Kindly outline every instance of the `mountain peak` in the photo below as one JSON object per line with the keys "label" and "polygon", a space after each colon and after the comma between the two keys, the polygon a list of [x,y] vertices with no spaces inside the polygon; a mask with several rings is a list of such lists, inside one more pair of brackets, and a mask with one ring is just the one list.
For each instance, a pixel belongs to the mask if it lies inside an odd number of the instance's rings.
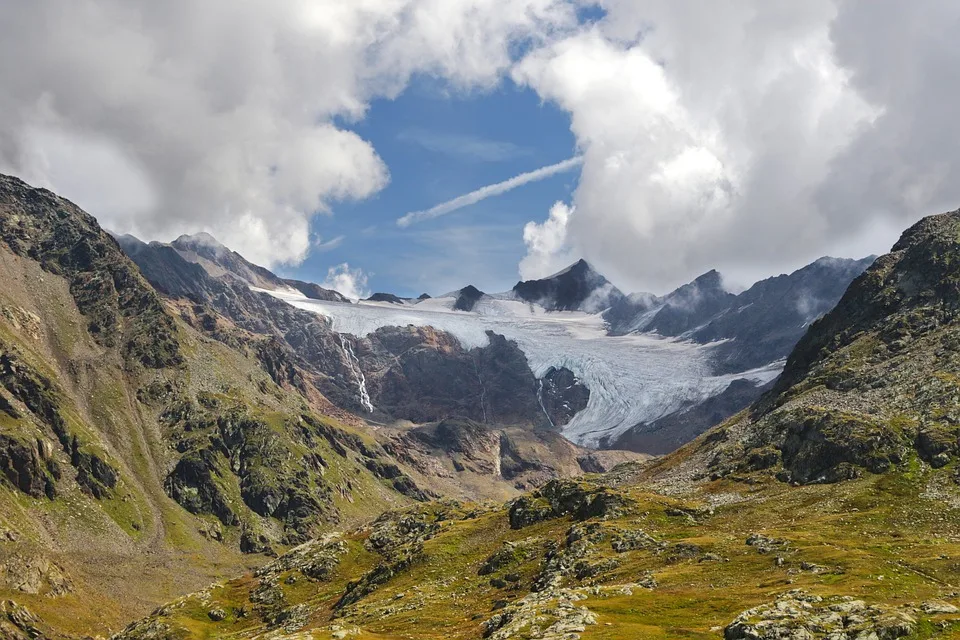
{"label": "mountain peak", "polygon": [[307,298],[340,302],[349,301],[343,295],[310,282],[281,278],[269,270],[248,261],[241,255],[222,244],[212,235],[206,232],[201,232],[194,234],[183,234],[169,245],[188,261],[198,263],[212,276],[217,277],[228,275],[256,287],[269,290],[285,287],[296,289]]}
{"label": "mountain peak", "polygon": [[542,306],[549,311],[574,310],[596,313],[608,308],[623,298],[624,294],[598,272],[583,258],[568,267],[546,278],[518,282],[513,289],[513,293],[521,300]]}
{"label": "mountain peak", "polygon": [[592,273],[599,274],[585,259],[581,258],[576,262],[553,274],[541,280],[551,280],[569,274],[575,274]]}
{"label": "mountain peak", "polygon": [[723,277],[716,269],[712,269],[694,279],[692,284],[696,284],[701,289],[718,289],[723,290]]}
{"label": "mountain peak", "polygon": [[467,285],[458,292],[458,295],[453,307],[455,310],[466,311],[472,311],[476,304],[485,294],[473,285]]}
{"label": "mountain peak", "polygon": [[201,231],[195,234],[182,234],[170,244],[176,248],[183,250],[189,250],[199,253],[211,252],[217,255],[231,252],[228,248],[217,240],[214,236],[209,233]]}

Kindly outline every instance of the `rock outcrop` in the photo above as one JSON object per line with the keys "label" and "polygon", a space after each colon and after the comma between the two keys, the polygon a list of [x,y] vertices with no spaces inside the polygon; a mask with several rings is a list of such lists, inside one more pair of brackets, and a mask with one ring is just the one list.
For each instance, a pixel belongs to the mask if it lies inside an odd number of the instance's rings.
{"label": "rock outcrop", "polygon": [[872,605],[849,596],[826,599],[797,590],[788,592],[778,597],[775,602],[759,606],[743,612],[724,631],[724,640],[780,640],[784,638],[824,638],[853,640],[871,638],[890,640],[910,635],[916,630],[917,622],[914,609]]}

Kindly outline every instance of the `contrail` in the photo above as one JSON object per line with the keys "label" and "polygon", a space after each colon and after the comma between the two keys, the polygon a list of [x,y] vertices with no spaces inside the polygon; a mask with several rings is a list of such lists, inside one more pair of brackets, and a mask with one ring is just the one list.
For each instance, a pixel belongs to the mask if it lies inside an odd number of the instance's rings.
{"label": "contrail", "polygon": [[584,162],[582,156],[577,156],[567,160],[518,175],[505,181],[486,186],[469,193],[450,200],[423,211],[411,212],[397,219],[398,226],[406,227],[417,222],[437,218],[490,197],[499,195],[528,183],[544,179],[579,166]]}

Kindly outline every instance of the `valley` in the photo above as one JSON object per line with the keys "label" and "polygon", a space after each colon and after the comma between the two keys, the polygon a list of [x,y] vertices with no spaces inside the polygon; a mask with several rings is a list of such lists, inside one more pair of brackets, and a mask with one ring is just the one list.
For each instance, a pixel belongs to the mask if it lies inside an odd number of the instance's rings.
{"label": "valley", "polygon": [[[356,302],[311,283],[282,279],[206,237],[182,237],[167,245],[110,236],[73,203],[5,176],[0,181],[0,265],[5,277],[0,306],[0,633],[9,638],[431,638],[556,639],[693,637],[730,639],[950,637],[959,631],[960,489],[957,484],[957,277],[960,213],[931,216],[906,232],[890,254],[861,261],[826,260],[731,295],[711,273],[663,297],[620,294],[583,261],[550,278],[494,295],[473,288],[415,301],[381,294]],[[837,303],[813,317],[812,293],[837,290],[839,272],[851,280]],[[636,451],[616,450],[617,442],[640,443]],[[664,456],[641,454],[659,445]]]}

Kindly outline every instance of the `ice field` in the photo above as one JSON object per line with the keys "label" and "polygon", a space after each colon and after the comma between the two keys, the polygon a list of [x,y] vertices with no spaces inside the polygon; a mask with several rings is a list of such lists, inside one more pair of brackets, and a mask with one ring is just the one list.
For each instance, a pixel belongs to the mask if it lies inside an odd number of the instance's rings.
{"label": "ice field", "polygon": [[784,362],[779,361],[759,369],[728,375],[714,376],[711,365],[713,346],[645,334],[607,336],[602,317],[578,312],[549,312],[516,300],[483,298],[472,312],[452,311],[453,297],[434,298],[414,304],[367,303],[351,304],[312,300],[290,291],[270,291],[276,296],[299,308],[317,313],[329,318],[335,331],[362,337],[384,326],[430,326],[454,335],[468,348],[487,344],[486,331],[491,330],[517,342],[537,377],[541,377],[552,367],[567,367],[591,390],[588,404],[562,431],[567,438],[581,445],[595,447],[602,438],[613,438],[638,423],[650,422],[686,406],[720,393],[735,379],[746,378],[762,384],[774,379],[780,372]]}

